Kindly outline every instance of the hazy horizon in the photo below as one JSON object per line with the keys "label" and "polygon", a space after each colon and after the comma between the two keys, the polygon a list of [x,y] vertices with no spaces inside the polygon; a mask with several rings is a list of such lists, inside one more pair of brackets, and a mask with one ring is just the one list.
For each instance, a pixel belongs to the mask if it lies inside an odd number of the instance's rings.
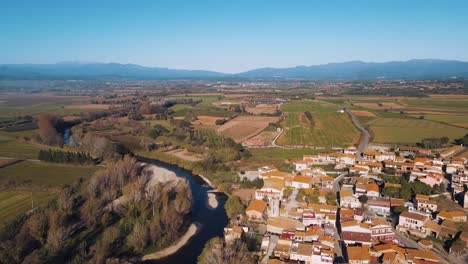
{"label": "hazy horizon", "polygon": [[264,67],[281,68],[353,61],[357,60],[371,62],[404,61],[414,59],[434,59],[468,61],[468,36],[467,32],[468,24],[468,3],[464,1],[326,1],[296,1],[292,3],[265,1],[243,1],[230,2],[208,1],[98,1],[82,1],[73,3],[49,0],[37,2],[20,0],[3,4],[0,14],[0,29],[3,33],[0,43],[0,64],[15,64],[22,63],[49,64],[64,61],[87,61],[127,63],[153,67],[194,70],[207,70],[228,73],[236,73]]}

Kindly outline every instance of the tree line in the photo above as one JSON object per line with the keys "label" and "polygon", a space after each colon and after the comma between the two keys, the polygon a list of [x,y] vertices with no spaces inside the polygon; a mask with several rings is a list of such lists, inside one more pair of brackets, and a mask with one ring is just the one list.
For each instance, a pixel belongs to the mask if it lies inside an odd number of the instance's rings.
{"label": "tree line", "polygon": [[48,149],[50,150],[40,150],[38,155],[38,159],[42,161],[48,162],[59,163],[71,163],[83,165],[90,165],[95,164],[95,160],[89,153],[85,152],[76,152]]}

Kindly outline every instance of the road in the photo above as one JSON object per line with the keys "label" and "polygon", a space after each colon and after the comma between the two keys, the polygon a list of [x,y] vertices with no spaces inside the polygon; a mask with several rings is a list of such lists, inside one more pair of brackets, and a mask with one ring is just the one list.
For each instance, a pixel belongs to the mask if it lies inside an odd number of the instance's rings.
{"label": "road", "polygon": [[276,246],[277,242],[279,238],[277,235],[271,235],[270,239],[270,243],[269,248],[266,254],[262,260],[261,263],[263,264],[267,264],[270,257],[273,252],[273,251]]}
{"label": "road", "polygon": [[361,125],[359,121],[351,111],[348,110],[350,109],[345,109],[346,113],[350,116],[352,121],[357,128],[362,132],[362,135],[360,145],[357,151],[358,157],[359,160],[361,157],[361,153],[366,149],[368,144],[369,144],[370,138],[370,133]]}
{"label": "road", "polygon": [[333,185],[333,189],[335,192],[339,192],[340,190],[340,183],[344,177],[345,175],[346,177],[347,172],[344,172],[339,175],[339,176],[334,179]]}

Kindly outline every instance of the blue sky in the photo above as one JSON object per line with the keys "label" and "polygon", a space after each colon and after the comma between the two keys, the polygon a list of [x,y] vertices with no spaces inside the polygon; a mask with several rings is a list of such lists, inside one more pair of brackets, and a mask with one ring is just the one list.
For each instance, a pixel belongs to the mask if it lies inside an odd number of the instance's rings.
{"label": "blue sky", "polygon": [[0,4],[0,64],[11,63],[53,63],[63,61],[87,61],[132,63],[144,65],[186,69],[203,69],[227,72],[237,72],[260,67],[285,67],[357,60],[372,61],[406,60],[416,58],[454,59],[468,61],[468,1],[432,0],[421,1],[417,0],[364,0],[291,1],[281,0],[257,1],[253,0],[181,1],[140,1],[98,0],[94,1],[2,0]]}

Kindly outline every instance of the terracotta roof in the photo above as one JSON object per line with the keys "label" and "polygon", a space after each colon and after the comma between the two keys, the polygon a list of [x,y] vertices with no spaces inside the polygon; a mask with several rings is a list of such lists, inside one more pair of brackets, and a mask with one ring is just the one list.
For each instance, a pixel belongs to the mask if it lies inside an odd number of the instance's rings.
{"label": "terracotta roof", "polygon": [[421,239],[423,240],[418,241],[419,245],[420,243],[421,245],[426,247],[434,245],[433,244],[433,242],[429,240]]}
{"label": "terracotta roof", "polygon": [[283,189],[285,185],[285,181],[283,179],[273,178],[267,178],[269,179],[264,179],[264,187],[262,188],[271,188],[279,191]]}
{"label": "terracotta roof", "polygon": [[323,181],[321,182],[325,181],[329,182],[333,182],[335,180],[331,177],[327,176],[323,176],[321,180]]}
{"label": "terracotta roof", "polygon": [[343,228],[353,226],[357,226],[360,224],[355,220],[349,220],[351,221],[347,221],[341,222],[341,227]]}
{"label": "terracotta roof", "polygon": [[379,192],[379,187],[378,185],[374,183],[369,183],[371,184],[367,184],[366,187],[366,191],[368,192],[372,191],[377,192]]}
{"label": "terracotta roof", "polygon": [[261,173],[260,176],[265,177],[285,177],[289,174],[280,171],[278,170],[272,170],[274,171],[270,171],[263,173]]}
{"label": "terracotta roof", "polygon": [[351,260],[355,261],[370,260],[369,247],[370,246],[356,246],[352,247],[347,247],[348,259]]}
{"label": "terracotta roof", "polygon": [[307,176],[295,176],[293,179],[294,182],[297,182],[309,184],[312,182],[312,178]]}
{"label": "terracotta roof", "polygon": [[251,202],[246,210],[246,212],[250,211],[254,211],[258,212],[262,214],[265,212],[267,205],[268,204],[264,201],[262,200],[255,200]]}
{"label": "terracotta roof", "polygon": [[465,216],[465,213],[462,211],[442,211],[436,216],[439,217],[448,219],[452,219],[456,217],[461,217]]}
{"label": "terracotta roof", "polygon": [[407,255],[408,253],[407,258],[409,260],[413,260],[413,261],[417,259],[429,261],[437,262],[440,260],[439,259],[435,254],[434,252],[427,250],[409,249],[410,248],[406,249]]}
{"label": "terracotta roof", "polygon": [[267,225],[283,228],[283,229],[288,230],[304,229],[304,225],[300,222],[296,220],[285,217],[270,217],[267,222]]}
{"label": "terracotta roof", "polygon": [[406,211],[404,212],[403,212],[399,215],[407,218],[410,218],[416,220],[423,221],[423,222],[427,219],[428,219],[427,217],[419,214],[413,213]]}

